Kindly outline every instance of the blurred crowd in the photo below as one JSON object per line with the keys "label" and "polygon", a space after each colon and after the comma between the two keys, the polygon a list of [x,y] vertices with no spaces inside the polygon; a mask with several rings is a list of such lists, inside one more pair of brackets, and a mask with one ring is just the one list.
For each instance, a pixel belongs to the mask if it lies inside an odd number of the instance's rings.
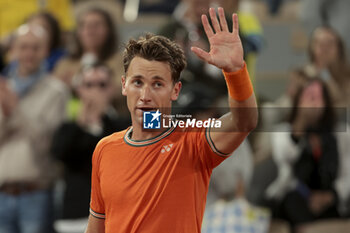
{"label": "blurred crowd", "polygon": [[[84,232],[89,214],[91,163],[92,153],[98,141],[108,135],[126,128],[131,124],[125,100],[121,93],[121,78],[124,74],[121,26],[129,27],[122,17],[114,13],[125,14],[131,5],[137,14],[162,14],[167,16],[167,20],[153,32],[171,38],[183,47],[187,58],[187,66],[181,77],[183,88],[181,95],[174,105],[174,111],[190,113],[197,118],[216,117],[222,115],[226,108],[227,91],[221,70],[198,59],[190,50],[191,46],[197,46],[206,50],[209,45],[200,21],[200,16],[207,13],[209,7],[225,7],[229,28],[232,23],[231,13],[239,12],[239,31],[244,49],[244,56],[252,81],[256,84],[256,60],[265,43],[261,23],[253,12],[241,11],[240,4],[254,0],[202,0],[144,1],[118,1],[61,1],[69,5],[67,15],[73,19],[71,31],[62,27],[62,20],[54,9],[49,9],[41,6],[24,16],[24,20],[7,33],[0,32],[0,233],[39,233],[44,232],[73,233]],[[227,161],[214,170],[208,194],[207,207],[203,224],[203,232],[312,232],[312,223],[330,220],[337,220],[332,232],[346,232],[338,230],[339,225],[350,222],[350,135],[348,124],[350,101],[350,69],[347,57],[347,39],[342,29],[349,25],[346,21],[336,21],[349,17],[340,10],[339,14],[330,12],[346,1],[329,1],[323,0],[318,7],[319,17],[308,17],[312,30],[307,49],[308,62],[290,72],[285,93],[275,100],[264,101],[256,92],[260,108],[260,122],[258,127]],[[271,13],[275,15],[283,1],[263,1],[269,4]],[[120,10],[112,11],[101,2]],[[139,29],[138,36],[144,32]],[[4,5],[0,0],[0,9]]]}

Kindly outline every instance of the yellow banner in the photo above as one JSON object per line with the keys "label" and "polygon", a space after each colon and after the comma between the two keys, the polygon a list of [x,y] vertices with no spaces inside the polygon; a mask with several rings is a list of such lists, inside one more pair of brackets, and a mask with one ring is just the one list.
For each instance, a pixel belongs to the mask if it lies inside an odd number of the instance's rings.
{"label": "yellow banner", "polygon": [[60,23],[62,30],[69,30],[73,29],[74,25],[74,20],[72,8],[70,0],[0,0],[0,38],[8,35],[20,25],[31,15],[41,10],[46,10],[50,12],[57,18]]}

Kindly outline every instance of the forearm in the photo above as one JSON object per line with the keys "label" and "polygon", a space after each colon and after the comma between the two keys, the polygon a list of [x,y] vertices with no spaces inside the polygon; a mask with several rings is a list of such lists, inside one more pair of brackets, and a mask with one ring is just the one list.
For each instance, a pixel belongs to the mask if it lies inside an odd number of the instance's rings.
{"label": "forearm", "polygon": [[[210,135],[216,147],[220,152],[228,154],[235,150],[243,141],[249,133],[251,131],[256,127],[258,115],[255,96],[245,67],[235,72],[231,73],[229,78],[225,73],[225,78],[228,86],[229,96],[229,102],[230,112],[220,118],[221,126],[219,129],[211,129]],[[239,79],[245,79],[243,82]],[[245,85],[248,85],[248,89]],[[241,90],[244,90],[242,94]],[[238,86],[234,86],[238,84]]]}
{"label": "forearm", "polygon": [[228,99],[230,110],[231,116],[230,118],[226,118],[228,122],[225,131],[244,132],[249,132],[254,129],[257,123],[258,114],[257,107],[256,99],[247,69],[246,65],[242,65],[241,69],[229,73],[224,71],[225,80],[227,85],[229,100]]}

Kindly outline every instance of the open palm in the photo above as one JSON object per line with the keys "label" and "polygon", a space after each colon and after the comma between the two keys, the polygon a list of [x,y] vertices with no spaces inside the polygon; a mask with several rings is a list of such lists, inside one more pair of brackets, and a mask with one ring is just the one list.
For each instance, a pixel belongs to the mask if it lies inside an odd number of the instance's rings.
{"label": "open palm", "polygon": [[205,61],[210,64],[214,65],[223,70],[227,72],[233,72],[238,70],[242,68],[244,64],[243,55],[243,49],[241,41],[239,36],[238,23],[238,19],[237,14],[232,14],[233,23],[233,27],[232,32],[229,31],[225,17],[224,10],[220,7],[218,10],[220,22],[218,21],[216,13],[214,9],[210,7],[209,11],[210,17],[213,25],[213,29],[209,24],[208,19],[206,15],[202,15],[202,23],[210,44],[210,51],[209,53],[197,47],[191,47],[192,51],[201,59]]}

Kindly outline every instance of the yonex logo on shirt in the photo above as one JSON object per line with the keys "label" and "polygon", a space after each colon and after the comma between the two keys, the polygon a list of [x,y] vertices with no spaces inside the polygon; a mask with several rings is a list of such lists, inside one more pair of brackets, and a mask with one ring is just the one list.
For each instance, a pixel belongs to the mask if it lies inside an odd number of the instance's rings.
{"label": "yonex logo on shirt", "polygon": [[169,152],[171,149],[173,145],[174,144],[171,144],[163,146],[162,150],[161,148],[161,153]]}

